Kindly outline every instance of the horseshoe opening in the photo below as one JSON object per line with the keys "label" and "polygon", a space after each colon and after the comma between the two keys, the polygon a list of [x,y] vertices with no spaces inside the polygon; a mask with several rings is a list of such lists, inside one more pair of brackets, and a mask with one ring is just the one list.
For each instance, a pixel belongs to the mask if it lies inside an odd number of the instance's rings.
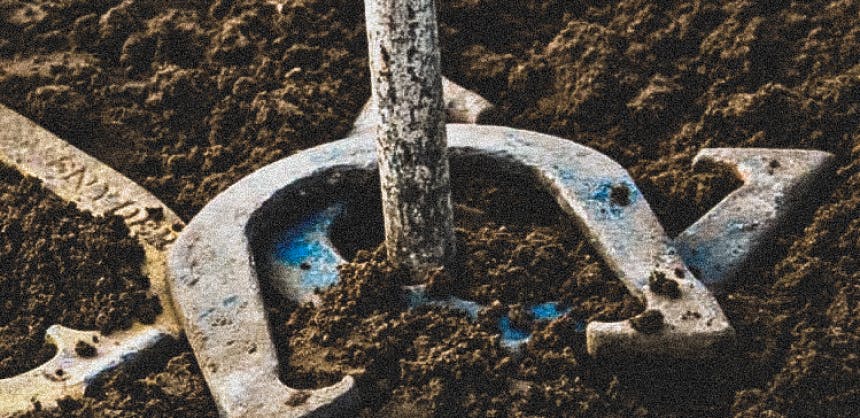
{"label": "horseshoe opening", "polygon": [[[434,294],[452,294],[460,301],[475,300],[488,308],[497,299],[504,305],[502,311],[495,307],[479,315],[476,309],[470,320],[484,321],[490,331],[500,337],[500,347],[516,349],[529,343],[532,334],[545,328],[552,320],[567,315],[583,352],[585,323],[591,319],[624,320],[643,309],[589,247],[577,226],[561,208],[530,168],[516,163],[504,156],[496,157],[476,154],[469,150],[455,149],[451,157],[455,213],[462,250],[479,255],[470,270],[493,270],[491,264],[503,266],[485,277],[460,276],[466,285],[452,286],[444,281],[433,282],[425,289]],[[315,258],[301,251],[284,251],[284,245],[299,242],[295,235],[304,229],[313,238],[315,229],[306,226],[327,216],[330,244],[339,256],[351,261],[359,251],[372,251],[382,242],[382,223],[378,187],[371,175],[355,171],[336,175],[338,179],[361,178],[361,181],[331,181],[331,175],[320,176],[323,180],[307,183],[293,190],[283,190],[252,217],[248,232],[265,300],[268,306],[281,365],[281,380],[290,387],[309,389],[332,384],[351,371],[346,367],[323,366],[326,349],[350,343],[322,328],[320,335],[335,340],[320,347],[321,357],[314,361],[291,351],[290,336],[276,330],[281,326],[298,318],[309,319],[295,300],[287,300],[272,282],[277,279],[271,254],[280,254],[294,264],[302,264],[301,257]],[[433,302],[427,307],[410,306],[421,311],[449,308],[458,310],[458,303]],[[539,291],[528,292],[525,286],[535,274],[542,276],[535,286]],[[603,292],[608,307],[596,308],[595,299]],[[300,196],[318,195],[295,208]],[[310,263],[299,268],[314,273],[318,266]],[[305,360],[305,365],[291,368],[290,363]],[[591,299],[578,297],[577,292],[591,295]],[[507,258],[488,254],[495,251]],[[405,311],[411,307],[405,303],[401,309]],[[562,288],[572,289],[566,295]]]}

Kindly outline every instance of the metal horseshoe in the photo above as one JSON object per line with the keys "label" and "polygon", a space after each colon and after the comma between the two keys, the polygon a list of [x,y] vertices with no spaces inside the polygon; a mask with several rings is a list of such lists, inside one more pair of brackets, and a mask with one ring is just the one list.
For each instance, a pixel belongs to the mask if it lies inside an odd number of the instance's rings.
{"label": "metal horseshoe", "polygon": [[[32,121],[0,104],[0,160],[27,174],[40,179],[45,187],[67,201],[76,203],[79,208],[97,215],[116,214],[123,218],[133,236],[139,240],[145,251],[144,272],[150,279],[150,291],[158,296],[164,308],[152,325],[136,323],[129,329],[104,335],[97,331],[74,330],[60,325],[52,325],[47,331],[46,339],[56,346],[56,354],[48,362],[21,374],[0,380],[0,416],[6,416],[27,409],[36,401],[46,408],[54,407],[58,399],[67,396],[81,398],[90,383],[102,373],[142,358],[141,354],[179,337],[181,330],[174,315],[167,282],[167,251],[184,224],[177,215],[146,190],[94,158],[65,142]],[[75,354],[75,343],[80,340],[92,342],[99,353],[89,359]]]}
{"label": "metal horseshoe", "polygon": [[[588,351],[594,356],[652,354],[692,358],[710,355],[734,338],[735,333],[710,290],[691,273],[683,256],[703,246],[697,239],[721,241],[710,252],[720,258],[720,269],[711,275],[712,265],[696,261],[710,284],[718,284],[743,264],[745,257],[795,206],[813,179],[832,168],[832,156],[824,152],[764,150],[704,150],[699,159],[718,158],[736,166],[745,183],[675,241],[668,237],[628,173],[614,161],[593,149],[556,137],[504,127],[450,124],[448,128],[450,159],[477,158],[532,172],[539,183],[555,196],[560,206],[582,224],[592,243],[628,290],[642,301],[648,310],[661,313],[664,326],[648,334],[635,330],[630,320],[610,323],[591,322],[586,329]],[[170,262],[176,303],[185,328],[218,405],[227,416],[261,416],[271,414],[294,416],[341,411],[355,400],[355,381],[347,375],[337,385],[315,390],[304,404],[295,406],[286,402],[296,390],[281,384],[277,377],[277,359],[259,293],[258,266],[268,261],[255,259],[252,251],[265,230],[272,228],[275,216],[296,212],[296,200],[321,190],[341,188],[355,179],[374,176],[376,161],[374,139],[367,131],[360,131],[347,139],[315,147],[270,165],[239,181],[208,204],[188,225],[172,251]],[[283,280],[279,288],[299,300],[308,297],[301,285],[309,271],[300,267],[301,256],[279,273]],[[649,288],[648,278],[656,271],[678,284],[679,294],[670,297]],[[322,252],[329,251],[335,255],[321,258],[341,262],[326,238],[324,226],[307,228],[309,240]],[[769,182],[757,168],[760,159],[777,159],[784,171]],[[759,222],[756,228],[740,227],[726,240],[719,240],[726,226]],[[756,204],[735,214],[729,214],[747,201],[757,195]],[[612,189],[626,190],[626,199],[612,200]],[[740,238],[744,243],[722,252],[726,242]],[[306,255],[318,257],[320,252]]]}

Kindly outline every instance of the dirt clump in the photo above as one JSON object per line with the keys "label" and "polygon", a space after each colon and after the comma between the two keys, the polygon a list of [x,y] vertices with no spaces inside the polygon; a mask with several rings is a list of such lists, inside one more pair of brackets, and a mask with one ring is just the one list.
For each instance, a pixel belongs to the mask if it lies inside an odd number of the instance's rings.
{"label": "dirt clump", "polygon": [[630,319],[631,326],[637,331],[646,334],[652,334],[658,332],[664,326],[664,318],[661,312],[656,310],[648,310]]}
{"label": "dirt clump", "polygon": [[679,298],[681,294],[678,282],[674,280],[668,279],[665,272],[655,271],[649,276],[648,283],[651,291],[659,295],[663,295],[673,299]]}
{"label": "dirt clump", "polygon": [[92,345],[84,341],[78,340],[75,346],[75,352],[78,356],[86,358],[95,357],[97,353],[97,349]]}

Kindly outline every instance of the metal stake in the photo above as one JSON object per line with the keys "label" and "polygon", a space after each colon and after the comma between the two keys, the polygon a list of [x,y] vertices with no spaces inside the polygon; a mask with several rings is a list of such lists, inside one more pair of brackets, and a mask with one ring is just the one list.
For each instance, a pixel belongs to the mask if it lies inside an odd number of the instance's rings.
{"label": "metal stake", "polygon": [[389,259],[394,263],[420,273],[443,266],[456,253],[455,245],[447,152],[435,0],[365,0],[372,90],[379,106],[379,121],[376,137],[385,229],[385,241]]}

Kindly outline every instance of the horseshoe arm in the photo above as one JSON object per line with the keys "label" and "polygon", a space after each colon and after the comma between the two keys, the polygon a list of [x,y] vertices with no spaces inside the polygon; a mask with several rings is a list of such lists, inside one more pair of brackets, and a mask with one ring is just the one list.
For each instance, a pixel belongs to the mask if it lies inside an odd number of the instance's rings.
{"label": "horseshoe arm", "polygon": [[[19,375],[0,379],[0,416],[5,416],[27,409],[37,400],[45,408],[55,406],[57,400],[65,396],[80,397],[95,378],[106,371],[146,358],[146,352],[156,350],[178,337],[181,331],[172,311],[166,276],[166,251],[178,235],[176,230],[183,225],[181,219],[154,196],[132,181],[11,109],[0,105],[0,161],[41,180],[43,186],[67,202],[74,202],[78,208],[99,215],[115,214],[123,218],[131,233],[140,243],[145,252],[143,271],[150,279],[150,290],[160,298],[164,309],[152,325],[136,323],[129,329],[115,332],[107,336],[95,331],[79,331],[56,325],[48,328],[46,338],[57,347],[57,354],[47,362]],[[98,353],[89,359],[76,355],[74,347],[77,340],[93,343]]]}
{"label": "horseshoe arm", "polygon": [[241,180],[220,194],[198,213],[182,233],[171,251],[169,260],[176,311],[181,318],[187,336],[222,417],[270,417],[336,416],[356,400],[355,381],[347,375],[338,384],[302,393],[302,402],[294,402],[300,390],[283,385],[278,378],[278,361],[261,294],[256,263],[252,248],[265,226],[255,227],[257,220],[273,218],[265,211],[272,206],[290,208],[283,194],[292,191],[305,196],[304,181],[318,179],[325,183],[349,176],[356,171],[371,172],[375,159],[373,141],[345,140],[307,150],[263,168]]}
{"label": "horseshoe arm", "polygon": [[764,250],[780,228],[790,219],[791,214],[808,205],[809,200],[814,200],[814,183],[834,171],[835,156],[822,151],[749,148],[714,148],[701,150],[694,160],[694,165],[710,162],[722,163],[733,167],[744,185],[734,191],[676,238],[675,245],[681,255],[690,267],[695,269],[700,280],[713,289],[718,289],[727,281],[735,277],[742,268]]}
{"label": "horseshoe arm", "polygon": [[[648,310],[660,311],[664,323],[657,331],[637,332],[630,320],[612,323],[592,322],[586,328],[588,350],[593,356],[647,354],[694,358],[713,354],[717,347],[733,340],[734,332],[716,300],[706,287],[692,275],[626,170],[608,157],[592,149],[550,136],[531,132],[482,126],[449,125],[450,147],[474,149],[530,167],[552,192],[563,209],[578,220],[592,244],[631,293],[642,301]],[[660,294],[649,288],[648,279],[655,271],[678,283],[680,294],[676,299]]]}

